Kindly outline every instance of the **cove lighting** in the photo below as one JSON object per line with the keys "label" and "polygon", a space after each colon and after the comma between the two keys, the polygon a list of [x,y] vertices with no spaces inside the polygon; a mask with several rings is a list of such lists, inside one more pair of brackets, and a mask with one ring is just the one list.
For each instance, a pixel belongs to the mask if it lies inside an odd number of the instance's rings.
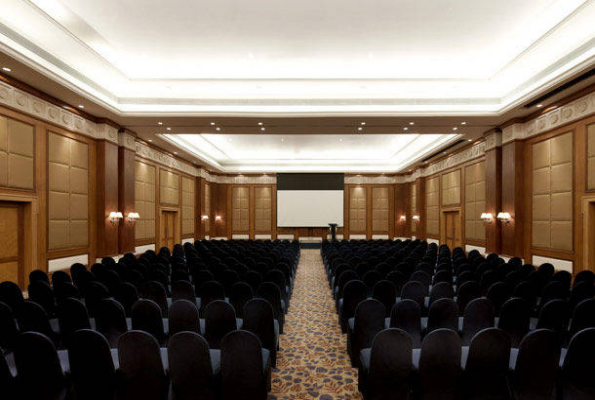
{"label": "cove lighting", "polygon": [[7,67],[3,67],[2,70],[6,72],[10,72],[12,71],[11,69]]}

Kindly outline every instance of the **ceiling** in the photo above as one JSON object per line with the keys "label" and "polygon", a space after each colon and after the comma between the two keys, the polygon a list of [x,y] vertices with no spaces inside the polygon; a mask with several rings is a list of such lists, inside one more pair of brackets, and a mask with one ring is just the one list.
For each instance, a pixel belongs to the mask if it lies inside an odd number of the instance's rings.
{"label": "ceiling", "polygon": [[[595,0],[481,0],[380,0],[364,3],[354,0],[283,2],[268,0],[171,0],[166,6],[159,0],[0,0],[0,66],[12,69],[0,73],[16,79],[97,117],[108,118],[136,133],[138,137],[186,160],[226,173],[290,171],[398,172],[421,165],[420,155],[441,153],[455,140],[475,141],[488,131],[513,118],[523,118],[541,109],[523,106],[595,66]],[[544,110],[558,105],[559,100],[595,83],[593,76],[541,102]],[[412,156],[413,144],[427,143]],[[428,136],[411,143],[406,142],[417,135]]]}
{"label": "ceiling", "polygon": [[271,0],[170,1],[166,8],[161,0],[104,0],[3,0],[0,18],[0,42],[5,52],[120,115],[251,115],[389,115],[498,115],[523,102],[529,93],[550,86],[594,61],[595,55],[595,0],[502,0],[498,1],[456,0],[447,1],[381,0],[366,3],[356,0],[282,2]]}
{"label": "ceiling", "polygon": [[218,168],[224,172],[244,172],[248,173],[269,172],[360,172],[374,173],[396,172],[430,154],[441,147],[453,142],[461,136],[456,134],[383,134],[319,135],[233,134],[164,134],[164,139],[191,153],[203,161]]}

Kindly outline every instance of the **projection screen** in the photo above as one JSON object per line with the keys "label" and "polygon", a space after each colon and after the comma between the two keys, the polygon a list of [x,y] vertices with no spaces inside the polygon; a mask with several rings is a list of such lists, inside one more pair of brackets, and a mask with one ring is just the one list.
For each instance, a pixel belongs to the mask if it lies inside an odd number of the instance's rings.
{"label": "projection screen", "polygon": [[277,227],[328,227],[328,223],[335,223],[342,227],[344,223],[344,174],[299,174],[277,174]]}

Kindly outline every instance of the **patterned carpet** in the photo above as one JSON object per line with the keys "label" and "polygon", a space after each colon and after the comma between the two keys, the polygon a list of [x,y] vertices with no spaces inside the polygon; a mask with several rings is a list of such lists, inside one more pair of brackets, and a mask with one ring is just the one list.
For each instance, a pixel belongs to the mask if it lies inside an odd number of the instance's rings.
{"label": "patterned carpet", "polygon": [[310,399],[333,400],[361,399],[362,397],[357,388],[357,369],[352,368],[346,348],[346,335],[342,335],[319,249],[302,249],[300,263],[297,272],[293,295],[285,324],[285,334],[281,335],[277,364],[272,377],[272,390],[268,398],[272,400],[291,399]]}

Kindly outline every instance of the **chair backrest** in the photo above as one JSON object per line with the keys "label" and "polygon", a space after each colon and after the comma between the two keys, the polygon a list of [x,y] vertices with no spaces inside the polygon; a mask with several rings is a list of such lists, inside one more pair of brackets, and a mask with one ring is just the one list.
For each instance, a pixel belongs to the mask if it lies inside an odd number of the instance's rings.
{"label": "chair backrest", "polygon": [[584,329],[591,328],[595,328],[595,299],[588,299],[584,300],[577,304],[573,311],[571,323],[569,331],[569,338],[571,338],[578,332]]}
{"label": "chair backrest", "polygon": [[402,300],[395,304],[391,310],[390,325],[391,328],[398,328],[408,333],[411,338],[413,348],[420,348],[421,344],[421,309],[418,303],[412,300]]}
{"label": "chair backrest", "polygon": [[542,306],[537,324],[537,329],[549,329],[555,331],[559,336],[561,340],[565,338],[570,317],[570,310],[566,301],[558,299],[553,299]]}
{"label": "chair backrest", "polygon": [[65,389],[66,380],[63,373],[55,346],[50,339],[46,336],[37,332],[26,332],[19,335],[16,341],[14,349],[14,356],[17,373],[17,391],[23,399],[55,400]]}
{"label": "chair backrest", "polygon": [[194,286],[190,282],[183,280],[179,280],[172,282],[171,286],[172,296],[172,302],[175,302],[179,300],[186,300],[192,302],[196,305],[196,296]]}
{"label": "chair backrest", "polygon": [[30,284],[34,282],[43,282],[49,285],[50,285],[50,281],[48,276],[46,272],[45,272],[41,270],[38,269],[31,271],[29,275],[29,282]]}
{"label": "chair backrest", "polygon": [[380,301],[384,305],[385,309],[385,315],[386,317],[390,316],[391,309],[395,303],[397,295],[396,289],[393,283],[387,280],[381,280],[375,284],[372,293],[372,297]]}
{"label": "chair backrest", "polygon": [[123,306],[117,301],[111,298],[100,300],[97,306],[95,319],[96,325],[96,329],[103,334],[108,341],[111,348],[117,348],[117,344],[120,336],[125,333],[128,329],[125,312]]}
{"label": "chair backrest", "polygon": [[11,350],[13,347],[17,336],[19,332],[16,322],[15,317],[12,310],[6,303],[0,302],[0,348],[7,350]]}
{"label": "chair backrest", "polygon": [[351,341],[352,354],[354,360],[359,359],[360,350],[366,348],[370,348],[374,338],[380,331],[384,330],[385,324],[385,309],[383,304],[379,301],[375,299],[366,299],[359,303],[356,308],[354,316],[354,329]]}
{"label": "chair backrest", "polygon": [[34,302],[27,300],[22,304],[18,313],[17,314],[17,318],[21,332],[31,331],[41,333],[53,340],[57,340],[56,335],[52,329],[50,324],[48,315],[41,306]]}
{"label": "chair backrest", "polygon": [[140,297],[146,299],[154,301],[161,309],[162,315],[166,316],[168,311],[167,294],[166,290],[162,283],[157,281],[147,281],[142,284],[140,288]]}
{"label": "chair backrest", "polygon": [[[118,390],[119,394],[119,398],[129,399],[166,400],[168,397],[168,382],[161,358],[161,354],[159,344],[153,336],[145,332],[139,331],[130,331],[121,336],[118,344],[119,374],[120,384]],[[153,303],[158,310],[160,308],[154,303]],[[151,300],[138,300],[147,302]]]}
{"label": "chair backrest", "polygon": [[419,365],[420,395],[420,400],[441,399],[458,399],[458,381],[460,369],[461,355],[461,341],[457,333],[449,329],[437,329],[426,335],[422,343]]}
{"label": "chair backrest", "polygon": [[108,342],[100,333],[89,329],[84,329],[73,333],[70,339],[68,347],[68,356],[70,368],[70,374],[73,384],[74,397],[78,399],[93,400],[114,399],[116,384],[116,373]]}
{"label": "chair backrest", "polygon": [[276,353],[276,346],[277,348],[274,320],[274,316],[272,306],[264,299],[255,298],[255,299],[250,300],[245,304],[243,313],[244,317],[243,322],[243,329],[251,332],[257,335],[259,338],[263,347],[267,349],[272,353]]}
{"label": "chair backrest", "polygon": [[58,320],[60,329],[60,333],[63,339],[68,343],[70,336],[75,332],[81,329],[90,329],[91,327],[88,313],[84,304],[76,299],[70,298],[64,300],[59,306],[57,312]]}
{"label": "chair backrest", "polygon": [[545,285],[542,291],[541,298],[541,305],[545,304],[551,300],[557,299],[566,300],[568,293],[568,287],[565,287],[561,282],[555,281],[551,281]]}
{"label": "chair backrest", "polygon": [[427,289],[432,282],[432,280],[429,274],[424,271],[417,270],[409,277],[410,281],[416,281],[422,283]]}
{"label": "chair backrest", "polygon": [[507,301],[502,306],[497,327],[507,332],[511,338],[511,346],[514,348],[518,348],[524,336],[529,330],[531,311],[530,304],[525,299],[519,298],[512,298]]}
{"label": "chair backrest", "polygon": [[370,372],[365,391],[365,398],[374,400],[378,399],[408,399],[409,386],[408,382],[412,371],[412,346],[411,339],[405,331],[395,328],[391,328],[382,331],[376,335],[371,346]]}
{"label": "chair backrest", "polygon": [[570,298],[569,303],[570,307],[573,308],[580,302],[586,299],[594,298],[595,292],[595,288],[592,282],[586,281],[582,281],[584,282],[579,282],[574,285],[570,294]]}
{"label": "chair backrest", "polygon": [[67,283],[72,283],[72,279],[68,273],[62,270],[58,270],[58,271],[53,272],[51,278],[52,286],[56,286],[58,284],[66,282]]}
{"label": "chair backrest", "polygon": [[457,288],[457,303],[461,311],[464,311],[468,303],[474,299],[481,297],[481,289],[478,283],[474,281],[467,281]]}
{"label": "chair backrest", "polygon": [[510,286],[505,282],[498,282],[493,284],[492,284],[488,290],[486,297],[491,301],[494,308],[494,312],[499,315],[502,306],[512,295],[512,290]]}
{"label": "chair backrest", "polygon": [[595,398],[595,382],[593,378],[595,375],[595,328],[587,328],[577,333],[571,340],[564,361],[562,369],[562,388],[563,394],[562,398],[567,399],[590,399]]}
{"label": "chair backrest", "polygon": [[575,276],[573,283],[573,286],[575,286],[579,283],[584,282],[588,282],[592,287],[595,283],[595,275],[592,271],[588,270],[585,270],[578,272]]}
{"label": "chair backrest", "polygon": [[229,299],[235,310],[238,318],[243,318],[243,310],[245,305],[249,300],[253,299],[254,295],[252,288],[248,283],[244,282],[237,282],[231,287],[231,291],[229,295]]}
{"label": "chair backrest", "polygon": [[358,304],[362,301],[367,298],[367,288],[363,281],[358,280],[354,280],[347,283],[344,288],[343,297],[343,308],[341,312],[344,320],[345,321],[354,316],[355,310]]}
{"label": "chair backrest", "polygon": [[263,360],[260,341],[256,335],[247,331],[239,330],[228,333],[221,342],[221,368],[222,400],[232,400],[243,399],[247,400],[266,399],[267,393],[266,379],[263,366]]}
{"label": "chair backrest", "polygon": [[464,373],[463,388],[464,392],[472,398],[508,398],[507,377],[511,347],[511,341],[509,335],[505,332],[497,328],[492,327],[479,331],[471,340]]}
{"label": "chair backrest", "polygon": [[443,281],[433,285],[431,292],[430,290],[429,301],[430,306],[435,301],[442,298],[446,298],[453,299],[455,295],[455,293],[451,283],[445,282]]}
{"label": "chair backrest", "polygon": [[556,333],[550,330],[544,329],[538,329],[527,334],[523,339],[520,345],[516,364],[511,382],[513,391],[515,398],[522,399],[550,399],[554,390],[561,349],[560,351],[559,339]]}
{"label": "chair backrest", "polygon": [[257,292],[258,288],[262,282],[262,277],[260,273],[256,271],[252,270],[250,270],[245,274],[243,278],[245,282],[247,282],[251,287],[253,291],[253,292]]}
{"label": "chair backrest", "polygon": [[178,332],[187,331],[198,333],[200,333],[199,311],[195,303],[181,299],[180,300],[173,302],[169,309],[169,333],[170,337]]}
{"label": "chair backrest", "polygon": [[453,330],[454,332],[458,332],[458,320],[459,310],[456,302],[451,299],[443,298],[436,301],[429,307],[427,332],[431,332],[434,330],[444,328]]}
{"label": "chair backrest", "polygon": [[34,280],[29,284],[28,288],[29,300],[33,301],[42,306],[49,316],[53,316],[55,312],[55,305],[53,292],[49,284],[44,281],[40,280]]}
{"label": "chair backrest", "polygon": [[9,281],[5,281],[0,284],[0,301],[6,304],[16,313],[24,301],[24,298],[21,290],[18,285],[13,282]]}
{"label": "chair backrest", "polygon": [[132,306],[138,301],[139,297],[138,291],[136,287],[132,284],[128,282],[122,282],[116,287],[114,295],[115,298],[124,308],[126,315],[130,317],[132,310]]}
{"label": "chair backrest", "polygon": [[412,280],[404,285],[401,291],[401,300],[409,299],[417,302],[422,310],[424,307],[424,297],[428,294],[428,290],[426,286],[422,283],[418,281]]}
{"label": "chair backrest", "polygon": [[215,396],[213,377],[213,372],[208,342],[197,333],[185,331],[177,333],[171,337],[168,343],[168,353],[169,373],[171,377],[172,389],[175,399],[180,400],[189,400],[198,399],[213,400]]}
{"label": "chair backrest", "polygon": [[85,304],[87,308],[88,312],[91,317],[95,317],[95,311],[98,303],[102,300],[106,298],[110,297],[108,289],[102,284],[98,282],[92,281],[87,286],[85,290]]}
{"label": "chair backrest", "polygon": [[221,341],[226,334],[237,329],[237,325],[235,312],[232,305],[224,301],[220,300],[216,300],[207,305],[205,312],[205,332],[204,336],[208,343],[211,349],[220,349]]}
{"label": "chair backrest", "polygon": [[200,289],[201,299],[201,311],[205,309],[208,304],[212,301],[219,300],[225,300],[225,291],[223,285],[216,281],[207,281],[201,285]]}
{"label": "chair backrest", "polygon": [[462,341],[464,346],[468,346],[471,342],[472,338],[480,331],[484,329],[494,327],[494,309],[490,300],[486,298],[479,298],[471,301],[467,306],[463,314],[463,324]]}
{"label": "chair backrest", "polygon": [[161,309],[156,303],[151,300],[145,299],[139,299],[134,305],[132,309],[132,329],[146,332],[152,335],[157,339],[159,343],[165,343],[165,336],[163,323]]}

